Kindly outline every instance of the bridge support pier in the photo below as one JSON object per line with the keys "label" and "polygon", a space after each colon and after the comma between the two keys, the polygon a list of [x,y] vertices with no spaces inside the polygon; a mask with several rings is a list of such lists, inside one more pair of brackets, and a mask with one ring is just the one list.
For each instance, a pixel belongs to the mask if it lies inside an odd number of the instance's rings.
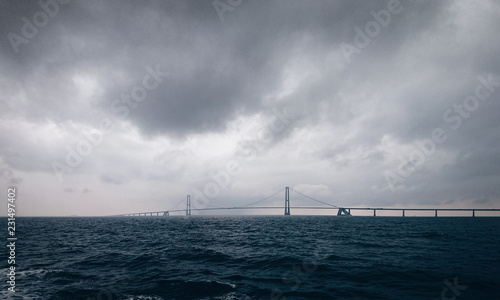
{"label": "bridge support pier", "polygon": [[374,209],[373,212],[373,216],[376,217],[376,209]]}
{"label": "bridge support pier", "polygon": [[191,210],[190,195],[187,195],[186,204],[186,216],[192,215],[191,214]]}
{"label": "bridge support pier", "polygon": [[290,206],[289,199],[290,201],[289,196],[289,187],[286,187],[285,190],[285,210],[284,215],[290,215]]}
{"label": "bridge support pier", "polygon": [[438,217],[438,210],[435,210],[435,217]]}
{"label": "bridge support pier", "polygon": [[475,210],[472,210],[472,217],[475,217]]}
{"label": "bridge support pier", "polygon": [[351,216],[350,211],[350,209],[346,210],[347,209],[341,207],[338,209],[337,216]]}
{"label": "bridge support pier", "polygon": [[402,217],[405,217],[405,210],[403,208],[402,213]]}

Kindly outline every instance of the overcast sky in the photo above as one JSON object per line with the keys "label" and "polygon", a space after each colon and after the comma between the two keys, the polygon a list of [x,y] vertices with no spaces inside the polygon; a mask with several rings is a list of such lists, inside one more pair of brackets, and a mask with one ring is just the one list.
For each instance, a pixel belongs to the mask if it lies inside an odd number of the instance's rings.
{"label": "overcast sky", "polygon": [[248,0],[186,1],[39,1],[0,1],[0,187],[5,195],[9,185],[18,188],[18,216],[102,215],[183,208],[186,195],[192,194],[193,207],[242,205],[289,186],[317,199],[342,206],[451,207],[500,207],[500,3],[496,1],[264,1]]}

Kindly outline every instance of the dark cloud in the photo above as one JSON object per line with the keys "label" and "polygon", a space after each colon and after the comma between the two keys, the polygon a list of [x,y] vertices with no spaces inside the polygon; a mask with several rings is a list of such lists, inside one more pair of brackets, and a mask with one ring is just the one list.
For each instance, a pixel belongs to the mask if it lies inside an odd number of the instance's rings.
{"label": "dark cloud", "polygon": [[[32,117],[64,118],[83,122],[90,117],[81,113],[85,104],[71,101],[75,93],[71,77],[80,73],[93,77],[103,89],[102,94],[96,96],[95,109],[109,108],[112,101],[130,92],[133,87],[140,83],[147,67],[159,64],[171,74],[159,87],[149,94],[146,100],[130,113],[130,117],[145,133],[178,135],[185,133],[219,131],[224,130],[226,123],[238,114],[251,114],[266,108],[265,99],[268,94],[279,88],[286,74],[286,66],[303,57],[312,60],[309,67],[315,68],[321,79],[317,82],[309,83],[287,99],[308,114],[312,123],[316,117],[316,104],[335,94],[343,80],[362,80],[371,73],[380,72],[377,68],[390,61],[397,52],[387,53],[387,49],[398,51],[400,45],[416,34],[415,29],[396,16],[388,30],[401,32],[382,32],[367,49],[363,51],[350,67],[333,73],[322,66],[328,53],[338,49],[340,42],[351,42],[355,35],[354,26],[362,27],[373,18],[369,12],[386,8],[386,1],[363,3],[348,2],[315,4],[299,2],[249,2],[236,9],[228,24],[220,22],[213,7],[208,3],[149,2],[147,6],[135,2],[93,1],[77,1],[60,6],[60,12],[49,20],[49,25],[39,29],[39,34],[27,44],[20,45],[20,53],[9,55],[19,68],[21,82],[29,82],[28,95],[33,102],[27,113]],[[12,25],[3,29],[20,33],[22,15],[28,18],[41,8],[34,2],[23,10],[11,4],[5,9],[18,12],[4,21]],[[436,4],[430,4],[425,8],[419,8],[418,12],[427,15],[423,26],[430,26],[440,11]],[[375,55],[379,63],[365,65]],[[4,48],[9,54],[9,43],[3,39]],[[404,7],[417,4],[403,3]]]}
{"label": "dark cloud", "polygon": [[[102,186],[154,185],[154,197],[166,197],[167,189],[183,194],[194,183],[204,184],[210,178],[209,174],[230,160],[247,161],[249,148],[257,157],[239,178],[247,184],[270,173],[281,179],[265,184],[281,184],[286,180],[300,184],[316,181],[332,190],[341,189],[339,201],[350,203],[398,203],[403,196],[414,204],[464,200],[498,202],[498,162],[500,126],[497,115],[500,99],[497,89],[454,129],[442,116],[474,94],[480,82],[478,76],[500,78],[499,4],[493,1],[383,1],[244,1],[221,19],[210,1],[72,1],[54,6],[55,0],[37,1],[0,1],[0,140],[0,156],[3,169],[18,173],[4,177],[4,181],[19,184],[35,181],[35,173],[53,173],[52,162],[65,162],[69,149],[77,149],[88,133],[97,131],[102,120],[111,120],[115,128],[66,175],[86,187],[81,194],[98,194]],[[406,158],[418,142],[431,137],[435,128],[443,128],[448,140],[436,146],[436,152],[394,192],[385,187],[384,171],[397,169],[401,157]],[[284,129],[274,133],[270,141],[262,142],[262,131],[270,127],[277,112],[285,108],[294,114]],[[43,8],[39,3],[51,3],[52,16],[29,37],[24,37],[23,30]],[[399,10],[370,37],[366,32],[380,14],[384,15],[394,2]],[[370,40],[347,58],[342,45],[356,46],[358,29]],[[139,103],[130,95],[148,86],[147,96]],[[13,47],[13,33],[27,40]],[[151,73],[156,69],[162,70],[160,81]],[[247,188],[232,182],[227,189]],[[330,179],[333,172],[340,182]]]}

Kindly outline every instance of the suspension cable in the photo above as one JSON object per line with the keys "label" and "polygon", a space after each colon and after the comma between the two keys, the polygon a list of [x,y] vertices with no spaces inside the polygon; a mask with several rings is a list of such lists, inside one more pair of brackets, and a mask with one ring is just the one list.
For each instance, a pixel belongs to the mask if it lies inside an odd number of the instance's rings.
{"label": "suspension cable", "polygon": [[304,197],[317,202],[330,206],[337,208],[339,207],[337,206],[329,203],[323,202],[323,201],[312,198],[302,193],[297,191],[292,188],[289,188],[293,191],[303,196]]}
{"label": "suspension cable", "polygon": [[284,189],[281,189],[271,195],[266,197],[265,198],[251,203],[246,205],[238,206],[239,207],[245,207],[257,204],[258,203],[262,202],[276,195],[281,192],[283,192]]}

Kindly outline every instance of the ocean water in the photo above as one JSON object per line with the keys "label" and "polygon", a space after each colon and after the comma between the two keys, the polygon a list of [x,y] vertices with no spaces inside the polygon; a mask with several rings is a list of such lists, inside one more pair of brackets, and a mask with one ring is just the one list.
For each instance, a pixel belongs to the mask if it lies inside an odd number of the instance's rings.
{"label": "ocean water", "polygon": [[[17,275],[15,296],[8,292],[5,277],[0,299],[75,299],[98,300],[121,299],[396,299],[500,299],[500,218],[438,218],[287,216],[193,216],[189,217],[172,216],[168,217],[80,218],[18,218],[16,229],[18,240],[16,246]],[[1,272],[7,273],[7,252]]]}

